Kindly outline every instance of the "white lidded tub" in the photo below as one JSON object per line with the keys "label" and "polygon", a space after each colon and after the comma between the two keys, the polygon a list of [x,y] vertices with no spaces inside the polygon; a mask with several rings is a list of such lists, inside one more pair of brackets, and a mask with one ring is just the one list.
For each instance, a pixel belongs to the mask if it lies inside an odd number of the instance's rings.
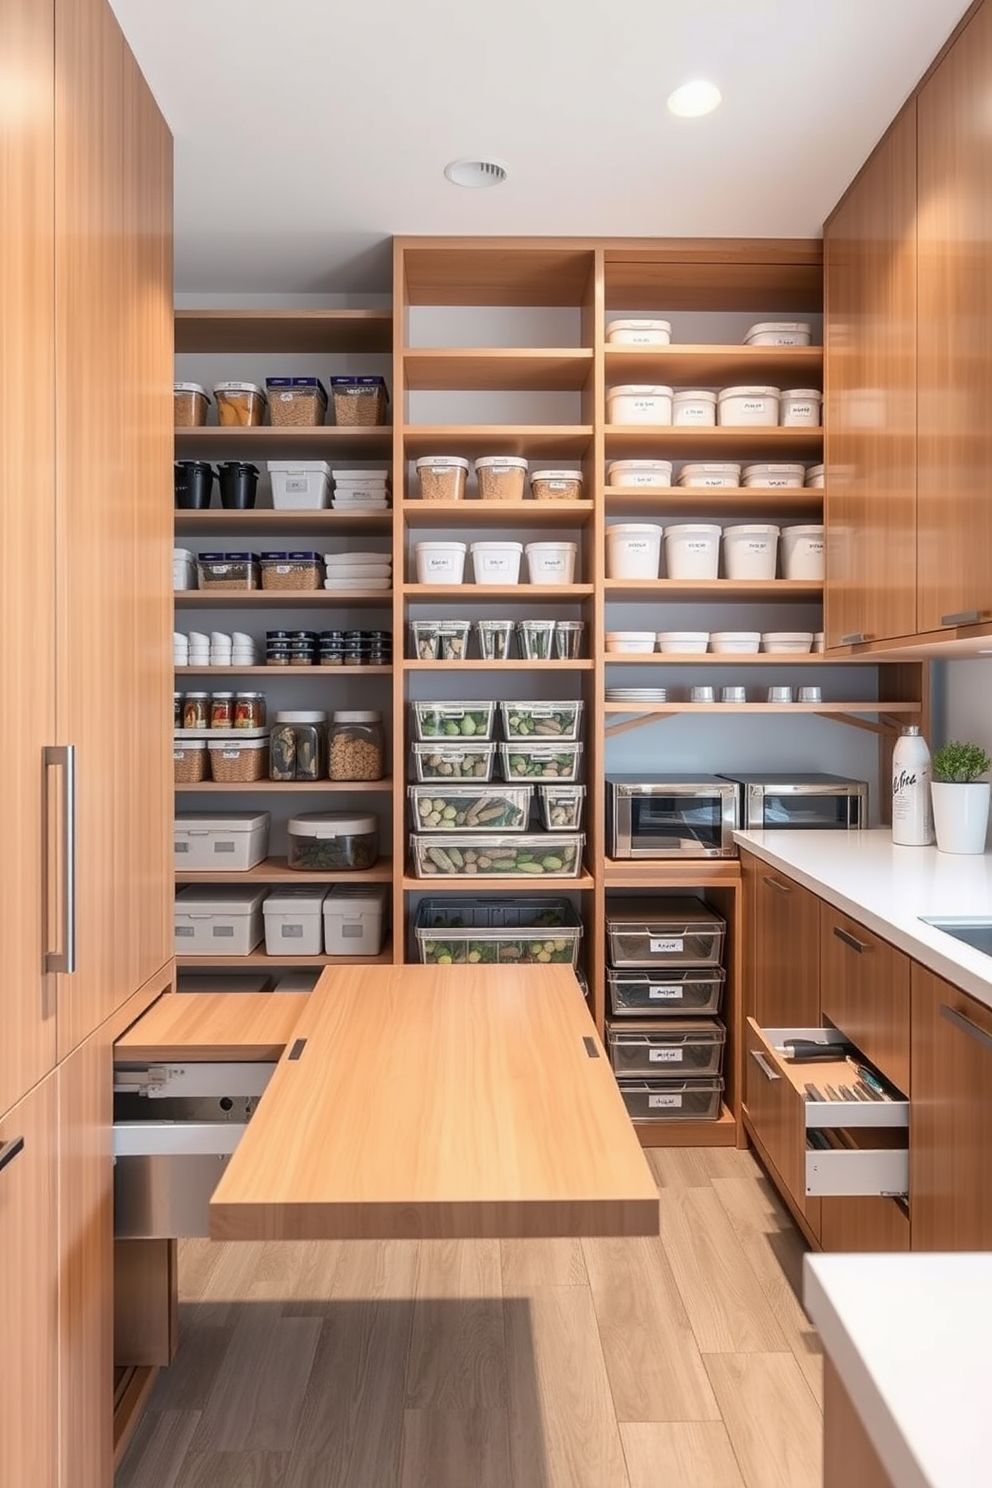
{"label": "white lidded tub", "polygon": [[740,463],[724,462],[685,463],[679,474],[678,485],[688,487],[711,488],[736,488],[740,485],[741,467]]}
{"label": "white lidded tub", "polygon": [[630,652],[636,654],[648,654],[654,651],[655,645],[655,636],[653,632],[641,631],[618,631],[606,633],[606,650],[614,652]]}
{"label": "white lidded tub", "polygon": [[673,465],[671,461],[643,459],[611,461],[607,468],[607,483],[611,486],[641,488],[645,487],[664,488],[671,486]]}
{"label": "white lidded tub", "polygon": [[578,543],[566,541],[548,541],[527,544],[525,549],[530,584],[567,585],[573,583]]}
{"label": "white lidded tub", "polygon": [[753,654],[759,651],[761,636],[759,632],[716,632],[711,634],[710,641],[713,652],[720,654]]}
{"label": "white lidded tub", "polygon": [[523,544],[515,541],[501,540],[473,542],[470,546],[475,583],[480,584],[515,584],[519,582]]}
{"label": "white lidded tub", "polygon": [[655,385],[622,385],[607,391],[608,422],[612,424],[671,425],[673,392],[671,387]]}
{"label": "white lidded tub", "polygon": [[745,466],[742,473],[744,487],[793,488],[802,488],[805,476],[805,467],[800,463],[758,463]]}
{"label": "white lidded tub", "polygon": [[716,423],[716,394],[706,390],[681,390],[674,393],[672,423],[677,426],[713,427]]}
{"label": "white lidded tub", "polygon": [[814,638],[813,633],[804,633],[783,632],[779,633],[761,633],[761,647],[764,652],[788,654],[805,654],[811,650]]}
{"label": "white lidded tub", "polygon": [[821,420],[822,393],[815,389],[792,389],[782,391],[780,397],[779,411],[780,425],[787,427],[819,427]]}
{"label": "white lidded tub", "polygon": [[655,524],[621,523],[608,528],[606,534],[606,577],[612,579],[654,579],[659,576],[661,543],[664,529]]}
{"label": "white lidded tub", "polygon": [[668,345],[671,341],[671,323],[660,319],[635,318],[609,321],[606,328],[606,339],[609,344],[632,345]]}
{"label": "white lidded tub", "polygon": [[427,584],[459,585],[463,581],[467,544],[463,542],[433,540],[418,542],[415,547],[417,582]]}
{"label": "white lidded tub", "polygon": [[779,422],[779,408],[780,390],[773,387],[758,387],[737,386],[724,389],[717,396],[718,423],[722,426],[751,427],[776,427]]}
{"label": "white lidded tub", "polygon": [[727,578],[733,580],[774,580],[776,573],[779,530],[777,525],[752,523],[748,524],[736,524],[725,528],[723,535],[725,573]]}
{"label": "white lidded tub", "polygon": [[825,578],[825,546],[823,525],[810,524],[785,527],[781,531],[783,573],[785,578],[792,580],[821,581]]}
{"label": "white lidded tub", "polygon": [[677,524],[666,529],[664,537],[667,573],[669,578],[678,580],[697,579],[703,580],[716,579],[718,575],[721,528],[716,524]]}
{"label": "white lidded tub", "polygon": [[767,322],[751,325],[744,338],[744,344],[759,346],[805,346],[810,344],[811,324],[800,322]]}
{"label": "white lidded tub", "polygon": [[807,467],[805,478],[805,486],[808,488],[823,488],[825,469],[823,463]]}
{"label": "white lidded tub", "polygon": [[709,632],[673,631],[663,631],[656,634],[659,651],[663,653],[694,654],[705,654],[710,640]]}

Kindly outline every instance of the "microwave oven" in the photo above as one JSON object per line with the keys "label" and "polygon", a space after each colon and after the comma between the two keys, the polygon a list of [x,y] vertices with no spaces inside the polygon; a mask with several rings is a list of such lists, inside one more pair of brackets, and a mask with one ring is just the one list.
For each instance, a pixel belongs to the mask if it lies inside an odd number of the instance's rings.
{"label": "microwave oven", "polygon": [[740,787],[741,824],[744,829],[774,829],[839,830],[867,828],[868,822],[868,787],[866,782],[828,774],[775,772],[771,773],[743,773],[721,777]]}
{"label": "microwave oven", "polygon": [[607,776],[607,853],[613,859],[729,858],[738,856],[732,834],[739,825],[739,790],[734,782],[711,774],[646,776],[627,774]]}

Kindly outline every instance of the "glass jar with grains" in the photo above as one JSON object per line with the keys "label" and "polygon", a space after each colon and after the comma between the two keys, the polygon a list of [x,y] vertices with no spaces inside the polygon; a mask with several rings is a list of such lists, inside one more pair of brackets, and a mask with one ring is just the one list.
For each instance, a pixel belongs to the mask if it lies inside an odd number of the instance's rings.
{"label": "glass jar with grains", "polygon": [[381,711],[348,711],[333,713],[329,733],[329,779],[340,781],[371,781],[383,779],[385,771],[385,741]]}

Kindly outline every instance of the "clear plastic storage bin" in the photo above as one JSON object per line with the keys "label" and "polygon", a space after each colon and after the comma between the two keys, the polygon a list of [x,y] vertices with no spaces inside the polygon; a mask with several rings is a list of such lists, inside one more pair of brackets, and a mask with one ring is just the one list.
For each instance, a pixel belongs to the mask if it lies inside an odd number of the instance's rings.
{"label": "clear plastic storage bin", "polygon": [[540,834],[518,836],[488,835],[464,836],[456,842],[451,837],[433,834],[411,835],[411,846],[415,872],[418,878],[496,876],[517,879],[578,877],[582,864],[582,852],[585,839],[582,834]]}
{"label": "clear plastic storage bin", "polygon": [[534,787],[506,784],[483,788],[473,785],[444,787],[419,785],[408,786],[413,830],[440,833],[470,833],[506,831],[527,831]]}
{"label": "clear plastic storage bin", "polygon": [[578,738],[583,709],[582,701],[529,702],[501,701],[500,707],[503,732],[506,739],[536,742],[573,741]]}
{"label": "clear plastic storage bin", "polygon": [[328,406],[327,393],[319,378],[311,377],[291,378],[266,378],[266,388],[272,425],[287,427],[310,427],[323,426]]}
{"label": "clear plastic storage bin", "polygon": [[415,931],[419,957],[422,964],[567,964],[576,966],[584,927],[569,900],[504,898],[490,900],[459,896],[455,899],[422,899],[416,916]]}
{"label": "clear plastic storage bin", "polygon": [[219,425],[230,427],[255,427],[263,424],[267,400],[263,389],[258,385],[248,382],[228,381],[215,384],[213,389],[217,410]]}
{"label": "clear plastic storage bin", "polygon": [[437,740],[432,742],[419,742],[412,745],[413,762],[417,780],[422,782],[445,781],[468,781],[489,782],[492,778],[497,745],[487,741],[472,742],[468,740],[460,742]]}
{"label": "clear plastic storage bin", "polygon": [[492,739],[495,705],[493,701],[413,702],[413,709],[417,738],[422,741],[439,740],[474,739],[485,741]]}
{"label": "clear plastic storage bin", "polygon": [[546,830],[579,830],[582,826],[586,786],[577,784],[543,784],[538,787],[542,820]]}
{"label": "clear plastic storage bin", "polygon": [[674,897],[669,899],[635,899],[612,903],[607,910],[607,931],[610,963],[615,967],[680,967],[719,966],[722,962],[726,925],[725,920],[698,899]]}
{"label": "clear plastic storage bin", "polygon": [[607,969],[607,979],[613,1016],[642,1017],[648,1013],[657,1016],[711,1015],[720,1012],[726,974],[722,967],[667,969],[663,971]]}
{"label": "clear plastic storage bin", "polygon": [[725,1026],[717,1020],[672,1020],[660,1025],[644,1021],[607,1028],[607,1039],[612,1065],[617,1075],[654,1076],[683,1075],[700,1076],[721,1074],[726,1034]]}
{"label": "clear plastic storage bin", "polygon": [[377,426],[385,424],[388,398],[384,377],[368,375],[364,376],[332,376],[330,382],[335,422],[339,426]]}
{"label": "clear plastic storage bin", "polygon": [[198,588],[206,590],[255,590],[260,588],[260,571],[258,554],[239,552],[210,552],[200,554],[197,563]]}
{"label": "clear plastic storage bin", "polygon": [[362,871],[372,868],[377,861],[379,852],[378,822],[375,816],[343,812],[307,813],[288,820],[288,868],[311,871]]}
{"label": "clear plastic storage bin", "polygon": [[633,1120],[642,1121],[686,1120],[716,1120],[719,1116],[724,1080],[718,1076],[669,1081],[661,1080],[622,1078],[617,1083],[628,1113]]}
{"label": "clear plastic storage bin", "polygon": [[503,776],[505,780],[528,779],[538,779],[574,782],[578,776],[583,747],[582,743],[514,743],[502,743],[499,747]]}

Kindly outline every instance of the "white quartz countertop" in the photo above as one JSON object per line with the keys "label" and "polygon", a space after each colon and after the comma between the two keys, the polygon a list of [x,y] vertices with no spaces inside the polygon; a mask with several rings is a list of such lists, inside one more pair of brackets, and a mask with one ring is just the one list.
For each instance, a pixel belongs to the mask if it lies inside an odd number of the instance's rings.
{"label": "white quartz countertop", "polygon": [[[939,853],[935,847],[917,848],[894,846],[886,829],[863,831],[764,830],[735,833],[738,844],[852,917],[988,1007],[992,1007],[992,959],[922,921],[919,916],[992,916],[992,854],[960,855]],[[992,1484],[992,1462],[988,1481]]]}
{"label": "white quartz countertop", "polygon": [[992,1475],[992,1253],[808,1255],[804,1263],[805,1306],[895,1488],[988,1488]]}

